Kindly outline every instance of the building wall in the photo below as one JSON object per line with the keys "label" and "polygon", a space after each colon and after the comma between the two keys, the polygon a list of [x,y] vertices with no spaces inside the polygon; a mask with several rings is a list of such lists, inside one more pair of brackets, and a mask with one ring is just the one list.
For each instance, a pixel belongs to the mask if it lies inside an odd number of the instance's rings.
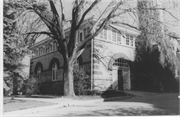
{"label": "building wall", "polygon": [[[38,82],[39,82],[40,90],[42,94],[59,94],[59,95],[63,94],[63,69],[64,63],[62,55],[57,51],[55,51],[47,54],[36,57],[31,59],[31,67],[30,65],[31,76],[36,75],[34,76],[37,76],[36,69],[37,66],[40,62],[42,65],[43,69],[41,73],[41,77]],[[89,42],[86,49],[85,49],[80,57],[81,57],[81,60],[79,62],[81,61],[81,64],[80,64],[90,75],[91,69],[91,54],[90,56],[91,48],[91,43]],[[52,71],[50,65],[51,61],[55,58],[59,60],[59,66],[57,70],[57,80],[53,81],[52,78]],[[39,46],[35,47],[38,48],[38,47]]]}
{"label": "building wall", "polygon": [[[92,79],[93,85],[93,89],[99,90],[116,89],[115,87],[117,87],[118,83],[118,76],[113,76],[117,70],[113,70],[112,65],[109,69],[110,61],[114,60],[113,59],[113,56],[120,55],[119,57],[122,58],[126,59],[128,61],[134,61],[135,57],[135,38],[136,38],[135,34],[130,34],[133,35],[133,42],[129,42],[129,45],[126,44],[126,33],[124,33],[124,37],[122,33],[121,36],[121,42],[115,42],[111,41],[113,40],[112,34],[111,37],[109,36],[109,32],[113,33],[112,32],[112,30],[108,29],[107,30],[107,37],[106,39],[102,38],[99,38],[102,36],[97,36],[93,42],[93,50],[94,48],[93,55],[93,75]],[[130,81],[130,78],[130,70],[127,71],[123,71],[123,74],[126,78],[126,79],[124,79],[125,82],[127,78],[128,76]],[[131,87],[131,85],[129,81],[129,84],[124,84],[124,89],[130,89]]]}
{"label": "building wall", "polygon": [[[135,40],[136,36],[140,33],[133,30],[127,30],[129,29],[123,27],[119,28],[118,26],[113,26],[115,27],[107,27],[104,29],[102,31],[94,40],[88,42],[86,48],[80,56],[77,61],[77,63],[85,69],[88,74],[91,74],[91,89],[103,90],[107,90],[107,89],[116,87],[117,82],[118,78],[116,77],[114,80],[112,65],[115,60],[113,59],[117,59],[117,57],[125,59],[128,61],[134,61],[135,57]],[[44,54],[44,52],[39,53],[36,51],[34,51],[38,56],[33,57],[31,60],[31,69],[30,67],[31,74],[37,74],[36,71],[36,67],[40,62],[42,65],[43,69],[41,75],[41,77],[39,81],[40,89],[43,94],[47,93],[48,94],[62,94],[63,90],[63,66],[64,64],[63,59],[61,55],[58,51],[51,51],[48,53]],[[49,66],[53,58],[57,58],[59,61],[59,67],[57,71],[57,79],[56,81],[52,81],[52,71]],[[52,46],[53,45],[50,50],[54,50],[54,43],[52,44],[52,40],[48,40],[33,47],[35,48],[32,49],[39,50],[45,50],[45,52],[47,48],[44,44],[44,42],[46,46],[49,42]],[[80,29],[79,34],[78,32],[80,42],[80,36],[82,33],[82,39],[86,38],[85,37],[85,32],[86,34],[89,26],[90,28],[90,23],[85,23]],[[129,68],[129,71],[123,71],[123,75],[127,77],[129,77],[128,78],[124,80],[125,82],[129,78],[129,84],[125,84],[125,89],[130,89],[131,87],[130,80],[131,72]],[[66,36],[68,32],[68,30],[67,29]],[[114,41],[114,39],[115,34],[116,35],[115,39]],[[44,48],[44,49],[40,48],[40,46]]]}

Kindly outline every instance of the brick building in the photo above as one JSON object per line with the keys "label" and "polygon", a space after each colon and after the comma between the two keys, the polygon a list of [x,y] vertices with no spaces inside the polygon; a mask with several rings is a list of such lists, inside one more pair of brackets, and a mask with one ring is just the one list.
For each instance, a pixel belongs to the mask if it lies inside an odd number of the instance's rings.
{"label": "brick building", "polygon": [[[88,44],[82,55],[78,58],[78,62],[80,66],[84,67],[85,70],[91,74],[91,89],[101,90],[102,91],[110,89],[129,90],[133,88],[133,62],[135,58],[135,38],[141,33],[137,30],[123,25],[115,25],[111,24],[103,29],[102,32],[91,41]],[[40,90],[42,94],[62,94],[63,88],[63,67],[64,63],[61,54],[57,50],[57,46],[53,39],[47,38],[32,46],[33,55],[31,59],[30,66],[30,75],[32,76],[33,74],[37,76],[39,85],[40,86]],[[84,21],[80,28],[78,38],[81,42],[87,34],[95,19],[91,18]],[[68,33],[71,28],[65,29],[65,33],[68,39]]]}

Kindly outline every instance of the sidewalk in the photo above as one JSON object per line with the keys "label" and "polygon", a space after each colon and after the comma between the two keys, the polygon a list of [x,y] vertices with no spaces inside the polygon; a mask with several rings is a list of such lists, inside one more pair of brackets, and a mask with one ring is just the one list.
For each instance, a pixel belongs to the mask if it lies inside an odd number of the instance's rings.
{"label": "sidewalk", "polygon": [[9,112],[7,112],[3,114],[4,116],[2,117],[9,117],[13,116],[14,117],[18,117],[32,114],[44,111],[53,110],[53,109],[65,107],[70,106],[76,106],[90,104],[103,103],[101,102],[107,101],[119,99],[129,98],[133,96],[125,96],[123,97],[118,97],[104,98],[85,100],[80,100],[68,98],[62,98],[64,97],[58,98],[17,98],[15,99],[26,100],[30,100],[46,102],[54,103],[55,105],[39,107],[28,109],[20,110]]}
{"label": "sidewalk", "polygon": [[60,108],[70,106],[74,106],[83,105],[87,104],[100,103],[104,101],[104,99],[100,98],[101,99],[85,100],[78,100],[67,98],[17,98],[15,99],[28,100],[32,100],[46,102],[55,103],[55,105],[40,107],[33,108],[29,109],[19,110],[17,111],[7,112],[3,114],[4,116],[2,117],[9,117],[13,116],[14,117],[18,117],[28,115],[34,113],[42,112],[43,111],[52,110],[56,108]]}

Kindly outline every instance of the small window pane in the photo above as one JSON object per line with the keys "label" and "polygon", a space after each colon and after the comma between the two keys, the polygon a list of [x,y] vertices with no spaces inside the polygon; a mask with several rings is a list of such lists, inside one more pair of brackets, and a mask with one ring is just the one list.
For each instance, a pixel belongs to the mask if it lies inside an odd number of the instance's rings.
{"label": "small window pane", "polygon": [[119,33],[117,33],[117,41],[120,45],[121,43],[121,34]]}
{"label": "small window pane", "polygon": [[100,33],[100,38],[103,39],[103,29]]}
{"label": "small window pane", "polygon": [[116,42],[116,32],[117,31],[113,30],[113,34],[112,41]]}
{"label": "small window pane", "polygon": [[107,40],[107,29],[104,29],[104,39]]}
{"label": "small window pane", "polygon": [[129,35],[126,35],[126,45],[129,45]]}

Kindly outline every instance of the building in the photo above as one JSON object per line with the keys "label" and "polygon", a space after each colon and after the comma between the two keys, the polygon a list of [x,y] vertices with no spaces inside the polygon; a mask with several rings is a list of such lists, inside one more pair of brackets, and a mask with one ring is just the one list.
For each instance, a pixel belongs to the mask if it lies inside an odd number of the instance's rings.
{"label": "building", "polygon": [[[78,62],[80,66],[84,67],[85,70],[91,74],[91,90],[98,90],[102,91],[110,89],[125,90],[131,90],[133,87],[133,62],[135,58],[135,38],[141,33],[137,30],[123,25],[115,25],[111,24],[103,29],[101,33],[97,36],[90,42],[88,44],[82,55],[78,58]],[[61,55],[57,50],[57,46],[53,39],[47,38],[37,43],[31,47],[33,54],[30,64],[30,76],[35,75],[37,76],[39,85],[40,86],[40,90],[42,94],[62,94],[63,86],[63,63],[64,65],[63,59]],[[87,34],[92,24],[95,19],[91,18],[84,21],[80,28],[78,37],[81,42]],[[64,31],[68,39],[68,34],[70,27]]]}

